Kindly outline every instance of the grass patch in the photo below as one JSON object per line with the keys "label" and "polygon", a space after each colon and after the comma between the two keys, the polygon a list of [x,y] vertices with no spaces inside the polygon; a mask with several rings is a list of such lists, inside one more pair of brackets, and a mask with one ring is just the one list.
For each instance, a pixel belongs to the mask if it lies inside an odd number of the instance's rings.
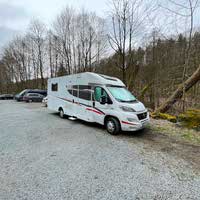
{"label": "grass patch", "polygon": [[178,127],[177,125],[164,120],[156,120],[152,119],[151,122],[150,128],[153,132],[168,135],[171,137],[173,137],[180,140],[183,140],[190,143],[199,145],[200,143],[200,132],[197,131],[193,129],[189,129],[184,127]]}
{"label": "grass patch", "polygon": [[189,133],[184,133],[182,136],[185,140],[200,144],[200,136],[199,135],[188,132]]}

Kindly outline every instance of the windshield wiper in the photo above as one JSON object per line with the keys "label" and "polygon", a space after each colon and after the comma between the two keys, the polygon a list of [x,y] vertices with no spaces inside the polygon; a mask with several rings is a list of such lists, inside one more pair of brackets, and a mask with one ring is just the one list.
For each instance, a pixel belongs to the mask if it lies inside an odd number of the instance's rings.
{"label": "windshield wiper", "polygon": [[122,102],[126,102],[126,101],[116,98],[117,101]]}
{"label": "windshield wiper", "polygon": [[126,101],[132,103],[134,102],[138,102],[135,98],[135,100]]}

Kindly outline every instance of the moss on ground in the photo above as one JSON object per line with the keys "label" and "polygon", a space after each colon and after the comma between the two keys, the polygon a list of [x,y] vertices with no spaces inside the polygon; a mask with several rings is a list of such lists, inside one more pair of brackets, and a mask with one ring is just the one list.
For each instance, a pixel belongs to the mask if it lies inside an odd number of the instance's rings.
{"label": "moss on ground", "polygon": [[194,129],[198,131],[200,131],[200,110],[196,109],[191,109],[181,114],[177,117],[176,116],[164,113],[154,113],[156,112],[151,113],[151,117],[154,119],[161,119],[166,120],[175,123],[180,123],[178,124],[189,129]]}
{"label": "moss on ground", "polygon": [[157,113],[153,112],[155,113],[151,113],[151,117],[155,119],[160,119],[167,120],[171,122],[176,123],[177,121],[177,120],[176,116],[170,115],[171,114],[161,113]]}
{"label": "moss on ground", "polygon": [[189,110],[183,113],[178,116],[178,120],[182,126],[186,127],[187,128],[192,128],[198,130],[200,130],[200,110],[196,109],[192,109],[194,110]]}

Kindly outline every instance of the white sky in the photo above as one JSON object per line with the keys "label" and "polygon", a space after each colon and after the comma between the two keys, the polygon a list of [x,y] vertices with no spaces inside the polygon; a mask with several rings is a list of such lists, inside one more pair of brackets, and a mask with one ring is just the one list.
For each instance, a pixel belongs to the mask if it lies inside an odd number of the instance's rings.
{"label": "white sky", "polygon": [[[48,25],[50,26],[56,17],[65,6],[71,6],[77,9],[82,9],[83,7],[89,11],[95,11],[99,15],[106,18],[106,11],[108,11],[109,5],[110,0],[0,0],[0,49],[4,45],[16,35],[25,31],[26,31],[29,23],[33,18],[38,18]],[[170,22],[167,17],[161,17],[162,13],[157,15],[161,21],[160,24],[167,27],[166,25],[168,20]],[[200,13],[198,9],[195,23],[195,25],[198,26],[200,22]],[[177,24],[176,27],[184,31],[183,24]],[[167,2],[164,0],[157,0],[163,2]],[[173,27],[173,32],[177,31]],[[165,33],[169,31],[169,27],[168,29]],[[172,20],[176,19],[172,17]],[[176,0],[181,1],[183,0]]]}
{"label": "white sky", "polygon": [[33,18],[38,18],[51,27],[52,22],[64,7],[68,5],[73,7],[77,9],[85,8],[89,11],[95,11],[99,16],[104,16],[108,4],[108,0],[0,0],[0,46],[2,46],[12,38],[13,36],[26,30],[29,23]]}

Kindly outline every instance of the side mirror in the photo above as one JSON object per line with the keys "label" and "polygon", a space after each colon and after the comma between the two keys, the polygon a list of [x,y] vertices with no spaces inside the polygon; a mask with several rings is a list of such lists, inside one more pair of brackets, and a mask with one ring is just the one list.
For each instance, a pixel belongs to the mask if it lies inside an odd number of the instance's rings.
{"label": "side mirror", "polygon": [[106,96],[102,96],[100,99],[100,104],[106,104],[107,102],[107,97]]}

